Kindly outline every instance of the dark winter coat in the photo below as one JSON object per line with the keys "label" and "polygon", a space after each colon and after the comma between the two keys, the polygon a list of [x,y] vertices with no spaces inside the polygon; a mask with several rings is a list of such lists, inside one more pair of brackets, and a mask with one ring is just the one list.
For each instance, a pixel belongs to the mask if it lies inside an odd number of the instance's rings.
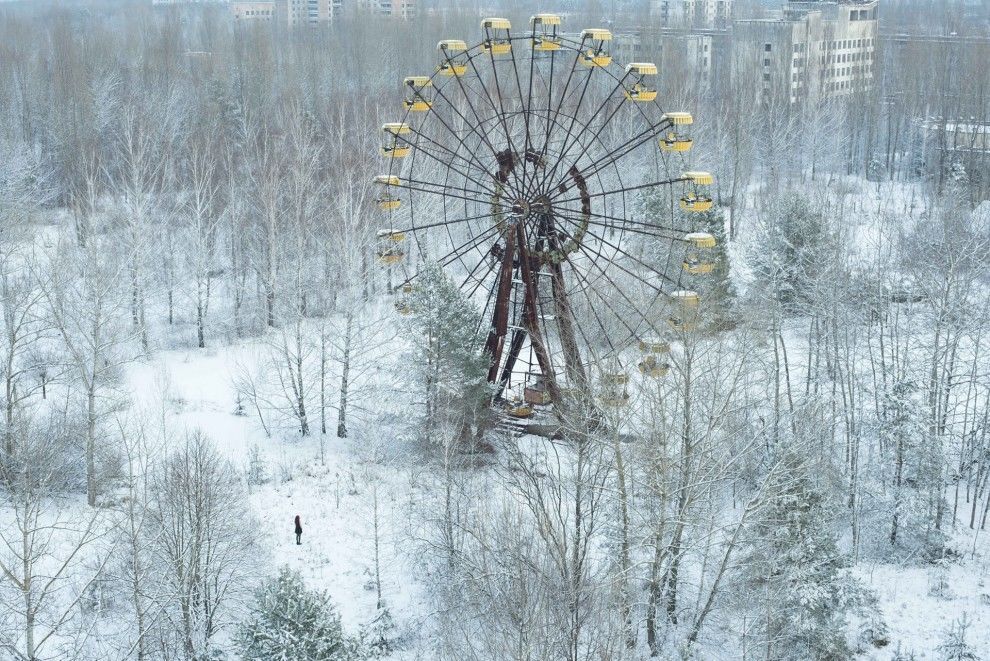
{"label": "dark winter coat", "polygon": [[298,515],[296,515],[294,520],[295,526],[295,534],[302,534],[301,517]]}

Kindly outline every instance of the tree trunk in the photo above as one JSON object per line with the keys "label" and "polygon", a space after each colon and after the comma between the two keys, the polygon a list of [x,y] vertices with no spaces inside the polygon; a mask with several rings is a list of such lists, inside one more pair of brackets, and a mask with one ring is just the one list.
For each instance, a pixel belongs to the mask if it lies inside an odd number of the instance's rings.
{"label": "tree trunk", "polygon": [[346,419],[346,415],[349,386],[350,355],[352,336],[352,330],[353,316],[349,311],[346,318],[344,344],[342,362],[342,372],[340,390],[340,404],[338,410],[338,417],[337,434],[338,438],[347,438]]}

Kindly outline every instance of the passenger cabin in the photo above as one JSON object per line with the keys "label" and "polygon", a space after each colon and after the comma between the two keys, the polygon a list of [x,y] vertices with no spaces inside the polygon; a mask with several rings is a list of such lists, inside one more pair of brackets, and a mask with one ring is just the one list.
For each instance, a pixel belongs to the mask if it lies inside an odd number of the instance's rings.
{"label": "passenger cabin", "polygon": [[714,250],[717,243],[715,237],[708,233],[697,232],[686,234],[683,240],[689,245],[683,264],[683,270],[692,275],[704,275],[712,273],[715,267]]}
{"label": "passenger cabin", "polygon": [[662,378],[668,374],[670,367],[669,363],[660,359],[657,355],[652,354],[648,354],[638,364],[639,371],[646,376],[652,378]]}
{"label": "passenger cabin", "polygon": [[612,41],[612,34],[608,29],[584,29],[581,34],[582,42],[582,52],[580,58],[581,62],[586,66],[593,67],[606,67],[611,64],[612,58],[607,49],[606,43]]}
{"label": "passenger cabin", "polygon": [[482,45],[484,51],[493,55],[508,55],[511,51],[511,46],[510,35],[511,25],[509,20],[504,18],[487,18],[482,21],[481,25],[485,34],[485,38]]}
{"label": "passenger cabin", "polygon": [[410,112],[428,112],[432,107],[432,96],[430,96],[428,91],[432,86],[432,80],[427,76],[410,76],[405,78],[403,82],[407,89],[403,105],[406,110]]}
{"label": "passenger cabin", "polygon": [[693,116],[687,112],[667,112],[662,118],[671,124],[667,131],[660,137],[659,142],[660,149],[665,152],[676,152],[681,153],[689,151],[694,144],[689,132],[689,128],[693,123]]}
{"label": "passenger cabin", "polygon": [[603,405],[610,407],[621,407],[627,405],[629,398],[629,394],[626,386],[629,381],[629,377],[627,373],[621,370],[618,366],[613,366],[603,373],[600,380],[601,392],[600,398]]}
{"label": "passenger cabin", "polygon": [[626,74],[625,78],[632,82],[625,84],[625,95],[627,99],[637,102],[653,102],[657,96],[657,91],[654,81],[658,71],[657,66],[652,63],[629,63],[625,70]]}
{"label": "passenger cabin", "polygon": [[527,403],[535,405],[548,405],[551,401],[544,376],[538,373],[527,373],[525,382],[523,399]]}
{"label": "passenger cabin", "polygon": [[714,182],[713,176],[706,172],[693,171],[683,173],[681,178],[685,183],[685,191],[680,200],[680,206],[682,210],[690,212],[704,212],[710,210],[714,205],[708,189]]}
{"label": "passenger cabin", "polygon": [[376,203],[379,208],[383,210],[390,211],[395,210],[401,207],[401,200],[392,193],[391,188],[401,184],[399,177],[392,175],[379,175],[374,178],[374,184],[384,188],[383,193],[376,198]]}
{"label": "passenger cabin", "polygon": [[400,263],[403,259],[405,255],[403,247],[405,236],[404,232],[392,229],[382,229],[377,234],[377,254],[380,263],[388,266],[392,266]]}
{"label": "passenger cabin", "polygon": [[394,306],[397,312],[402,315],[410,315],[414,310],[411,300],[414,288],[412,283],[407,282],[403,284],[400,290],[400,298],[395,302]]}
{"label": "passenger cabin", "polygon": [[412,132],[410,128],[407,124],[399,122],[387,123],[382,126],[382,131],[386,134],[386,138],[382,145],[381,150],[382,155],[391,158],[402,158],[411,154],[412,147],[405,141],[400,141],[400,136],[405,136]]}
{"label": "passenger cabin", "polygon": [[530,22],[532,29],[532,44],[533,50],[543,52],[558,51],[561,47],[561,39],[558,33],[559,28],[561,24],[561,16],[553,14],[538,14],[530,17]]}
{"label": "passenger cabin", "polygon": [[700,299],[698,293],[692,290],[676,290],[669,295],[674,307],[667,323],[677,332],[688,332],[696,330],[697,326],[698,310]]}
{"label": "passenger cabin", "polygon": [[463,76],[466,72],[469,59],[467,52],[467,44],[462,40],[449,39],[440,41],[436,47],[440,55],[440,61],[438,67],[438,71],[441,75],[448,76]]}

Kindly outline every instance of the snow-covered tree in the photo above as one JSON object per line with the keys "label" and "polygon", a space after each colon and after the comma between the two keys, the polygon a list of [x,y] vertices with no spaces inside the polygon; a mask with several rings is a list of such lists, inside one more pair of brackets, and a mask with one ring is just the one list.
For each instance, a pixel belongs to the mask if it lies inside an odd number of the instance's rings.
{"label": "snow-covered tree", "polygon": [[932,527],[935,503],[941,496],[941,459],[937,443],[933,442],[926,416],[926,406],[921,389],[909,381],[895,384],[883,398],[882,407],[883,416],[879,430],[881,441],[890,448],[893,465],[891,473],[889,539],[890,545],[926,552],[935,556],[945,540],[945,535]]}
{"label": "snow-covered tree", "polygon": [[742,587],[753,610],[767,658],[790,659],[847,659],[851,655],[845,632],[848,617],[867,601],[867,594],[862,586],[846,572],[847,561],[838,548],[835,528],[836,508],[815,482],[811,466],[802,456],[788,457],[792,469],[771,494],[763,514],[747,532],[740,557]]}
{"label": "snow-covered tree", "polygon": [[797,314],[807,310],[814,287],[828,261],[824,258],[833,240],[827,217],[808,199],[794,191],[780,196],[780,206],[761,224],[748,255],[756,284],[765,295],[779,303],[786,314]]}
{"label": "snow-covered tree", "polygon": [[236,642],[244,661],[351,661],[362,658],[359,641],[346,635],[342,627],[340,618],[325,591],[308,589],[298,572],[283,565],[277,576],[264,583],[257,592],[255,603],[251,606],[250,615],[240,626]]}
{"label": "snow-covered tree", "polygon": [[439,266],[430,265],[420,274],[411,297],[412,314],[410,322],[417,363],[417,387],[422,390],[426,409],[426,427],[428,431],[447,425],[460,442],[467,442],[484,427],[490,393],[486,377],[489,359],[482,352],[479,312]]}

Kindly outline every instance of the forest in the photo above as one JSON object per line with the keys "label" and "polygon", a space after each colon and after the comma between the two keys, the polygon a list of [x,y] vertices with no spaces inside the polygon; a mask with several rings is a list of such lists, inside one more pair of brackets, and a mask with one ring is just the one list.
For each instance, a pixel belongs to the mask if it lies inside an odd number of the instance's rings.
{"label": "forest", "polygon": [[[319,29],[234,20],[224,3],[0,2],[0,658],[219,661],[773,659],[990,659],[990,213],[990,16],[970,2],[883,1],[872,85],[802,104],[764,91],[762,68],[737,59],[703,78],[669,33],[646,26],[647,2],[427,3],[408,21],[353,12]],[[618,60],[621,24],[643,26],[636,64]],[[765,16],[765,3],[739,1],[735,11]],[[614,36],[600,23],[615,11]]]}

